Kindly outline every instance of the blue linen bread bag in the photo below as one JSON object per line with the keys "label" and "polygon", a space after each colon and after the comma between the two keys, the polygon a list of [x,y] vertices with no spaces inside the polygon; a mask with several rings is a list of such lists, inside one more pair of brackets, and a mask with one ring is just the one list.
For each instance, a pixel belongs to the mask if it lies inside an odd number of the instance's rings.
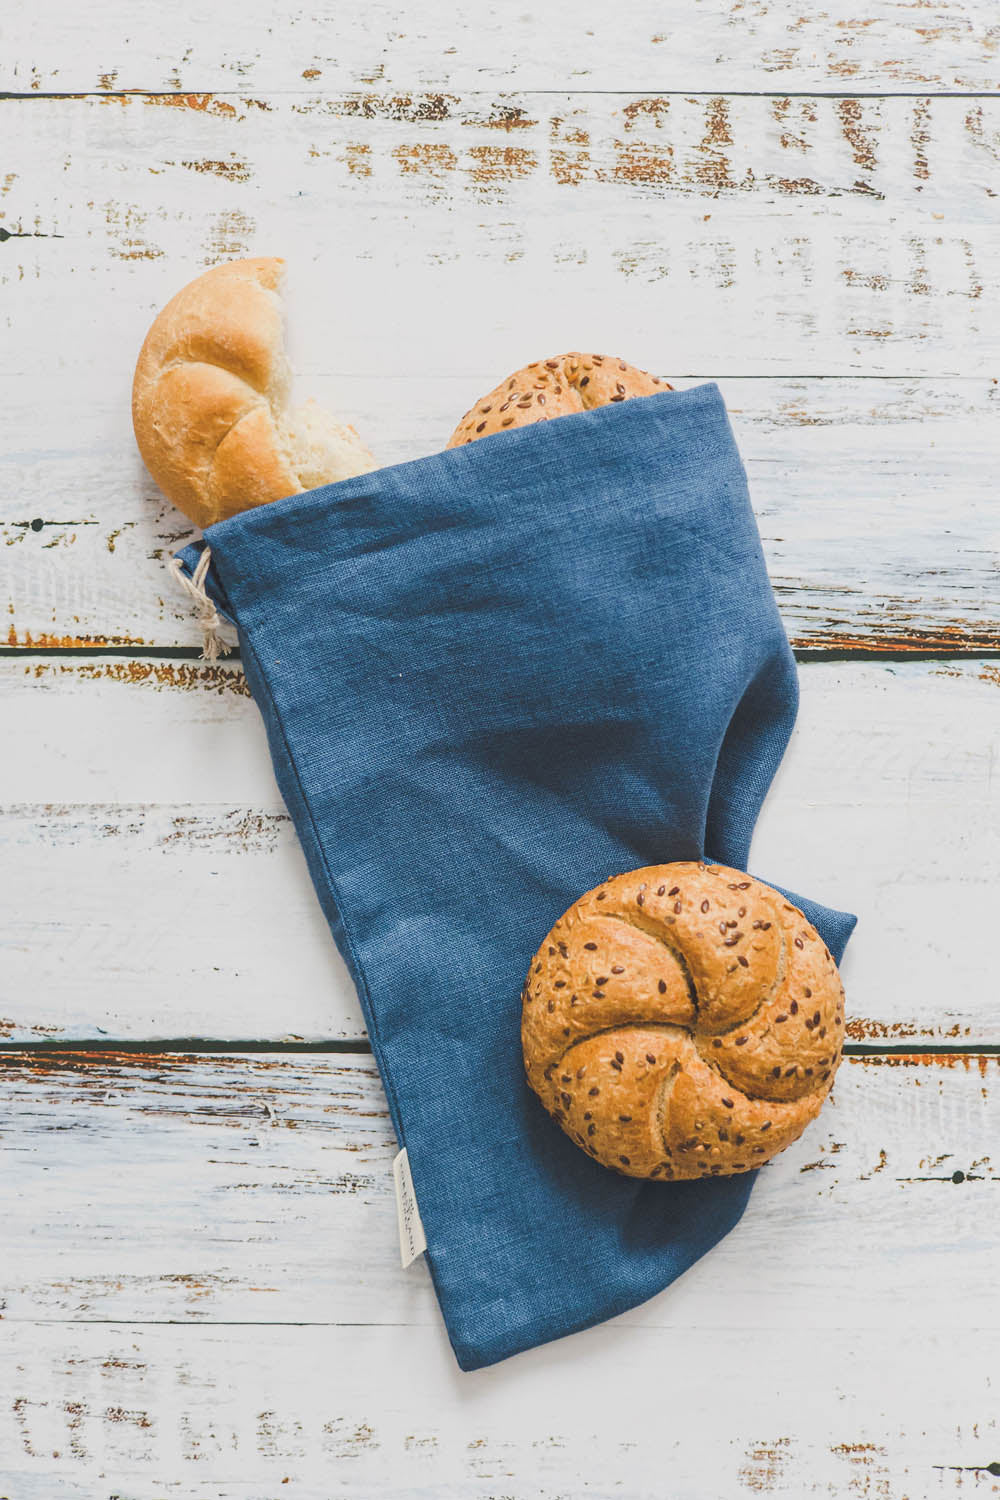
{"label": "blue linen bread bag", "polygon": [[[319,900],[356,984],[399,1144],[406,1147],[434,1285],[459,1366],[469,1371],[614,1316],[661,1291],[738,1223],[756,1173],[666,1184],[620,1176],[591,1160],[550,1120],[525,1080],[520,1041],[521,993],[531,956],[556,919],[582,893],[621,870],[704,857],[745,870],[755,821],[790,735],[797,708],[796,668],[770,586],[742,465],[717,386],[645,396],[514,430],[245,511],[214,525],[178,555],[179,567],[237,627],[247,681],[265,722],[276,778],[303,847]],[[839,962],[855,918],[793,896]]]}

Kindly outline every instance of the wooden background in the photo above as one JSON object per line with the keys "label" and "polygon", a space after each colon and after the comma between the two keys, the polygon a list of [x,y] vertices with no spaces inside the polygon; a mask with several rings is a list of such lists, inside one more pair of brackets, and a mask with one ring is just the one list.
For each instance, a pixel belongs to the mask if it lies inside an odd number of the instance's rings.
{"label": "wooden background", "polygon": [[[744,1494],[902,1499],[998,1493],[1000,1014],[996,970],[1000,669],[997,376],[1000,372],[1000,20],[994,0],[675,1],[450,8],[219,3],[205,12],[141,0],[39,0],[5,10],[0,41],[0,448],[4,628],[0,1112],[3,1226],[0,1230],[0,1493],[8,1500],[395,1496],[441,1500],[729,1500]],[[477,394],[526,361],[574,346],[618,352],[679,384],[719,379],[738,430],[775,587],[801,663],[802,717],[759,826],[754,867],[863,918],[845,964],[852,1042],[831,1104],[802,1141],[763,1173],[742,1226],[668,1292],[617,1322],[471,1376],[454,1367],[423,1265],[399,1271],[389,1173],[394,1143],[354,994],[317,911],[237,660],[204,666],[184,600],[167,584],[162,559],[189,531],[141,470],[127,418],[131,366],[149,319],[178,286],[209,264],[247,253],[284,253],[290,264],[290,345],[302,386],[352,419],[386,463],[435,451]]]}

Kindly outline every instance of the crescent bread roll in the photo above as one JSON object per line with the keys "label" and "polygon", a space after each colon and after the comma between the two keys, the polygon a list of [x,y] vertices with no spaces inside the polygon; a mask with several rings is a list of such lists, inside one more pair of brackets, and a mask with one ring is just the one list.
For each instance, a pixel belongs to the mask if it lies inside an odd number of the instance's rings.
{"label": "crescent bread roll", "polygon": [[184,287],[157,316],[142,346],[134,376],[132,406],[135,437],[144,462],[165,495],[201,528],[242,510],[374,469],[377,464],[352,427],[340,424],[312,401],[294,412],[287,410],[292,376],[284,350],[282,290],[284,262],[274,257],[229,262],[211,269]]}
{"label": "crescent bread roll", "polygon": [[534,363],[508,377],[479,401],[467,412],[449,440],[448,449],[494,433],[610,403],[672,389],[666,382],[613,356],[572,352]]}
{"label": "crescent bread roll", "polygon": [[643,868],[614,877],[577,900],[555,924],[533,959],[522,997],[522,1040],[527,1079],[553,1118],[577,1144],[604,1165],[632,1177],[675,1180],[745,1172],[759,1166],[797,1138],[822,1106],[841,1058],[844,1035],[843,991],[835,963],[814,927],[781,894],[737,869],[684,861]]}

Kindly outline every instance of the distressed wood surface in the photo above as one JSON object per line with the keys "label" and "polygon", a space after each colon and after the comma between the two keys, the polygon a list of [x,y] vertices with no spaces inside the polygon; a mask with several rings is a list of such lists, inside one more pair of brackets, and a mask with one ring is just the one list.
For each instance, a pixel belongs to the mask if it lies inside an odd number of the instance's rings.
{"label": "distressed wood surface", "polygon": [[436,1331],[419,1328],[10,1325],[0,1346],[0,1480],[11,1499],[148,1500],[205,1495],[213,1500],[328,1500],[332,1494],[363,1500],[573,1500],[583,1495],[599,1500],[738,1500],[744,1496],[841,1497],[845,1500],[930,1500],[937,1496],[983,1497],[1000,1493],[995,1385],[995,1327],[971,1318],[944,1332],[914,1328],[892,1336],[854,1324],[806,1340],[761,1328],[656,1330],[606,1326],[468,1377],[460,1375]]}
{"label": "distressed wood surface", "polygon": [[1000,32],[992,0],[873,0],[862,9],[846,0],[804,0],[794,7],[773,5],[764,0],[692,0],[682,8],[654,0],[635,0],[627,7],[608,8],[551,0],[545,6],[513,8],[490,2],[461,11],[376,0],[347,12],[328,3],[282,11],[280,25],[265,0],[217,4],[192,28],[187,11],[162,9],[150,0],[102,0],[99,26],[83,12],[68,10],[63,0],[40,0],[6,19],[0,86],[18,91],[146,89],[191,90],[242,88],[293,93],[317,89],[509,88],[698,89],[760,89],[989,90],[996,89]]}
{"label": "distressed wood surface", "polygon": [[[348,1038],[363,1034],[356,995],[326,929],[271,771],[262,723],[238,666],[101,657],[74,662],[13,656],[2,661],[0,702],[9,752],[0,830],[0,859],[17,874],[8,893],[3,927],[0,1029],[9,1039],[214,1037],[219,1039]],[[763,877],[861,914],[844,965],[853,1040],[1000,1041],[1000,1003],[993,983],[993,909],[1000,876],[997,764],[1000,732],[1000,670],[996,662],[812,665],[802,667],[800,719],[754,837],[753,866]]]}
{"label": "distressed wood surface", "polygon": [[[994,1260],[997,1057],[848,1058],[829,1104],[803,1140],[764,1170],[742,1224],[666,1293],[615,1322],[468,1377],[454,1368],[422,1262],[403,1275],[396,1261],[389,1164],[395,1146],[370,1058],[47,1056],[2,1059],[0,1117],[15,1149],[16,1184],[45,1183],[44,1191],[14,1192],[5,1203],[5,1331],[0,1347],[0,1468],[14,1500],[51,1494],[44,1484],[106,1479],[123,1500],[140,1500],[210,1482],[212,1495],[283,1493],[433,1496],[660,1496],[668,1473],[671,1497],[751,1493],[895,1496],[995,1492],[990,1469],[1000,1448],[992,1381],[998,1313]],[[704,1435],[705,1403],[721,1414],[718,1429]]]}
{"label": "distressed wood surface", "polygon": [[[270,1054],[213,1056],[44,1053],[0,1054],[0,1132],[14,1168],[4,1207],[4,1325],[41,1320],[141,1322],[306,1322],[441,1327],[425,1261],[401,1274],[390,1163],[397,1148],[372,1057]],[[832,1100],[802,1139],[763,1170],[746,1215],[735,1231],[668,1291],[614,1322],[648,1329],[769,1330],[782,1336],[848,1326],[904,1331],[918,1302],[922,1327],[946,1331],[974,1304],[983,1328],[1000,1323],[995,1256],[1000,1164],[1000,1058],[942,1053],[848,1058],[839,1071]],[[928,1261],[945,1253],[948,1273],[928,1279]],[[753,1297],[745,1296],[744,1272],[753,1266]],[[567,1344],[566,1369],[577,1356]]]}
{"label": "distressed wood surface", "polygon": [[[159,1500],[164,1496],[560,1500],[716,1500],[744,1494],[900,1499],[1000,1493],[995,1367],[999,1012],[990,946],[1000,861],[996,807],[997,651],[996,386],[1000,348],[1000,28],[992,0],[806,0],[792,11],[758,0],[643,1],[603,12],[557,0],[540,9],[426,13],[386,0],[348,11],[226,3],[197,18],[141,0],[102,0],[97,14],[45,0],[4,18],[0,97],[0,446],[4,736],[0,1035],[32,1049],[0,1052],[0,1497]],[[679,384],[718,378],[734,416],[778,598],[797,646],[899,652],[903,664],[807,664],[799,728],[759,825],[754,869],[862,916],[845,965],[854,1047],[821,1120],[763,1175],[742,1225],[666,1294],[614,1323],[468,1377],[454,1367],[423,1265],[398,1270],[389,1171],[394,1143],[371,1056],[280,1050],[287,1037],[364,1047],[358,1002],[318,912],[237,663],[211,668],[156,653],[196,642],[183,601],[167,591],[161,561],[189,531],[141,471],[127,419],[130,370],[149,319],[184,280],[223,258],[260,252],[290,257],[290,351],[303,386],[356,422],[384,463],[435,451],[476,396],[508,370],[560,347],[614,348]],[[279,1050],[163,1050],[169,1036],[274,1043]],[[38,657],[40,647],[138,645],[145,656]],[[915,649],[965,653],[965,662],[904,662]]]}
{"label": "distressed wood surface", "polygon": [[1000,97],[820,98],[579,93],[510,95],[502,101],[430,94],[401,99],[376,92],[367,96],[124,96],[38,99],[5,109],[3,275],[12,348],[51,355],[41,367],[88,372],[120,328],[130,328],[130,357],[154,309],[201,265],[244,253],[300,253],[305,292],[327,359],[332,338],[339,367],[381,377],[387,371],[455,371],[481,382],[484,355],[509,344],[515,368],[530,357],[525,330],[542,349],[622,346],[634,361],[687,374],[994,375],[1000,339],[996,310]]}
{"label": "distressed wood surface", "polygon": [[[721,380],[748,473],[771,575],[790,637],[801,648],[979,651],[1000,649],[1000,524],[995,497],[998,388],[994,380],[776,379]],[[128,370],[147,312],[133,306],[126,327],[112,335],[114,356],[81,391],[76,376],[0,375],[4,416],[12,436],[0,460],[4,491],[0,520],[0,600],[5,606],[3,637],[9,645],[47,647],[98,642],[194,646],[200,642],[185,598],[168,579],[163,558],[191,535],[189,522],[158,494],[135,452],[128,412]],[[472,377],[359,379],[323,360],[322,338],[293,282],[292,333],[310,346],[301,361],[316,366],[302,385],[354,421],[384,462],[398,462],[432,452],[445,441],[454,420],[496,376],[525,358],[524,335],[503,334]],[[53,438],[51,404],[66,416]],[[540,336],[534,353],[549,347]]]}
{"label": "distressed wood surface", "polygon": [[10,644],[136,643],[156,647],[192,641],[180,598],[165,597],[162,556],[188,529],[143,473],[130,436],[127,381],[152,312],[196,269],[236,254],[286,249],[292,255],[291,352],[304,384],[356,423],[387,463],[436,450],[474,397],[528,357],[569,346],[614,347],[671,379],[720,378],[738,424],[777,591],[798,645],[995,650],[999,533],[990,497],[995,443],[1000,99],[523,93],[504,97],[368,94],[41,98],[7,109],[0,282],[6,297],[4,586]]}

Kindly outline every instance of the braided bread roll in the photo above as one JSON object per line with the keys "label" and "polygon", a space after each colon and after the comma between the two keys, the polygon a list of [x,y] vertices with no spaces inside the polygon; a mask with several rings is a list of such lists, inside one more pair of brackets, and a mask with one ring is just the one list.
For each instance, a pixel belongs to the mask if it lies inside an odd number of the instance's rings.
{"label": "braided bread roll", "polygon": [[673,389],[668,383],[614,356],[572,352],[529,365],[505,379],[467,412],[449,440],[447,447],[452,448],[480,437],[602,405]]}
{"label": "braided bread roll", "polygon": [[143,461],[164,494],[198,526],[205,527],[241,511],[375,469],[376,462],[351,425],[343,425],[312,400],[293,411],[289,406],[293,376],[285,353],[283,304],[284,262],[276,257],[228,261],[205,272],[180,290],[155,318],[141,349],[134,376],[132,405],[134,432]]}
{"label": "braided bread roll", "polygon": [[527,1079],[551,1115],[577,1144],[604,1165],[632,1177],[676,1180],[750,1171],[795,1140],[822,1107],[841,1057],[844,1031],[843,992],[835,962],[814,927],[782,895],[740,871],[706,863],[682,862],[643,868],[614,877],[578,899],[555,924],[534,957],[522,997],[522,1039]]}

